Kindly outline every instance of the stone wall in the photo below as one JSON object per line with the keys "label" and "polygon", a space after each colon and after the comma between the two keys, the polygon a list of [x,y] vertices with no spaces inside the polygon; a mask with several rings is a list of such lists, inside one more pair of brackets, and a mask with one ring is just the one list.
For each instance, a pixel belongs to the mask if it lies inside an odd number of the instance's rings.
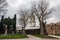
{"label": "stone wall", "polygon": [[[48,24],[46,27],[46,31],[47,29],[48,34],[60,34],[60,24],[58,23],[54,24],[55,23],[52,24]],[[58,26],[58,24],[59,24],[59,25]]]}

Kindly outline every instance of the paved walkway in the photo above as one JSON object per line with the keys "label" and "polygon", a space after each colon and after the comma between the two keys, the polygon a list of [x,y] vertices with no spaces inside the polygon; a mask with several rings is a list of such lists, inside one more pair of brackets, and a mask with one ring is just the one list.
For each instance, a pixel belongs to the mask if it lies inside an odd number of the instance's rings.
{"label": "paved walkway", "polygon": [[29,35],[26,35],[30,38],[18,39],[0,39],[1,40],[60,40],[60,39],[48,39],[40,38]]}
{"label": "paved walkway", "polygon": [[60,36],[50,35],[49,36],[55,37],[60,39]]}

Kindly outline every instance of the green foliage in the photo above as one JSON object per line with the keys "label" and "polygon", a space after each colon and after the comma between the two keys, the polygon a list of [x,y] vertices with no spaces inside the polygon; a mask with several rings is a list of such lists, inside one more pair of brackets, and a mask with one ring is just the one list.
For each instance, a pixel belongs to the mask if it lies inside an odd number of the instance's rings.
{"label": "green foliage", "polygon": [[4,24],[9,25],[11,25],[13,22],[13,20],[9,18],[5,18],[4,23]]}
{"label": "green foliage", "polygon": [[1,34],[0,39],[12,39],[23,38],[29,38],[25,35],[19,34],[11,35],[11,34],[6,36],[2,36]]}
{"label": "green foliage", "polygon": [[[16,32],[16,14],[15,14],[12,20],[10,17],[6,18],[4,18],[4,14],[1,19],[0,28],[1,28],[0,33],[3,32],[4,34],[5,28],[4,24],[7,25],[8,33],[10,33],[12,31],[9,29],[13,28],[12,29],[13,32],[14,31],[15,34]],[[10,26],[12,25],[12,27]],[[3,30],[3,31],[2,32],[2,30]]]}

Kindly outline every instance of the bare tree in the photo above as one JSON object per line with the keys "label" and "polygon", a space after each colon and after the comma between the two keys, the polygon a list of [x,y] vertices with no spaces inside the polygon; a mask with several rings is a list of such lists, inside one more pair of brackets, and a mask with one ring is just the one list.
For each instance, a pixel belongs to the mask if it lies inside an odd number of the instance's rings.
{"label": "bare tree", "polygon": [[5,15],[7,10],[8,2],[7,4],[6,0],[0,0],[0,16]]}
{"label": "bare tree", "polygon": [[25,28],[28,23],[29,22],[27,22],[29,17],[28,12],[28,11],[24,9],[23,11],[23,9],[19,11],[21,12],[19,13],[20,15],[20,25],[22,25],[23,34],[25,35]]}
{"label": "bare tree", "polygon": [[50,8],[49,10],[49,2],[45,0],[40,0],[39,3],[35,4],[35,3],[32,5],[31,12],[34,13],[37,17],[39,21],[40,29],[40,34],[43,35],[44,35],[44,30],[46,30],[45,27],[47,27],[43,25],[46,25],[46,20],[45,22],[46,19],[49,15],[49,13],[50,15],[53,10],[53,8]]}

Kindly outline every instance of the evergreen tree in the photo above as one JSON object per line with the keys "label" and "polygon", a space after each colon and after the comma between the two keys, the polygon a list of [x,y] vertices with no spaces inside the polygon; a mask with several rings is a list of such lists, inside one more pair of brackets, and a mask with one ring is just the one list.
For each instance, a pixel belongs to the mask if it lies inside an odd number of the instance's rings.
{"label": "evergreen tree", "polygon": [[15,34],[16,32],[16,15],[15,13],[13,20],[13,30]]}
{"label": "evergreen tree", "polygon": [[0,33],[4,33],[4,14],[1,18],[0,27]]}

